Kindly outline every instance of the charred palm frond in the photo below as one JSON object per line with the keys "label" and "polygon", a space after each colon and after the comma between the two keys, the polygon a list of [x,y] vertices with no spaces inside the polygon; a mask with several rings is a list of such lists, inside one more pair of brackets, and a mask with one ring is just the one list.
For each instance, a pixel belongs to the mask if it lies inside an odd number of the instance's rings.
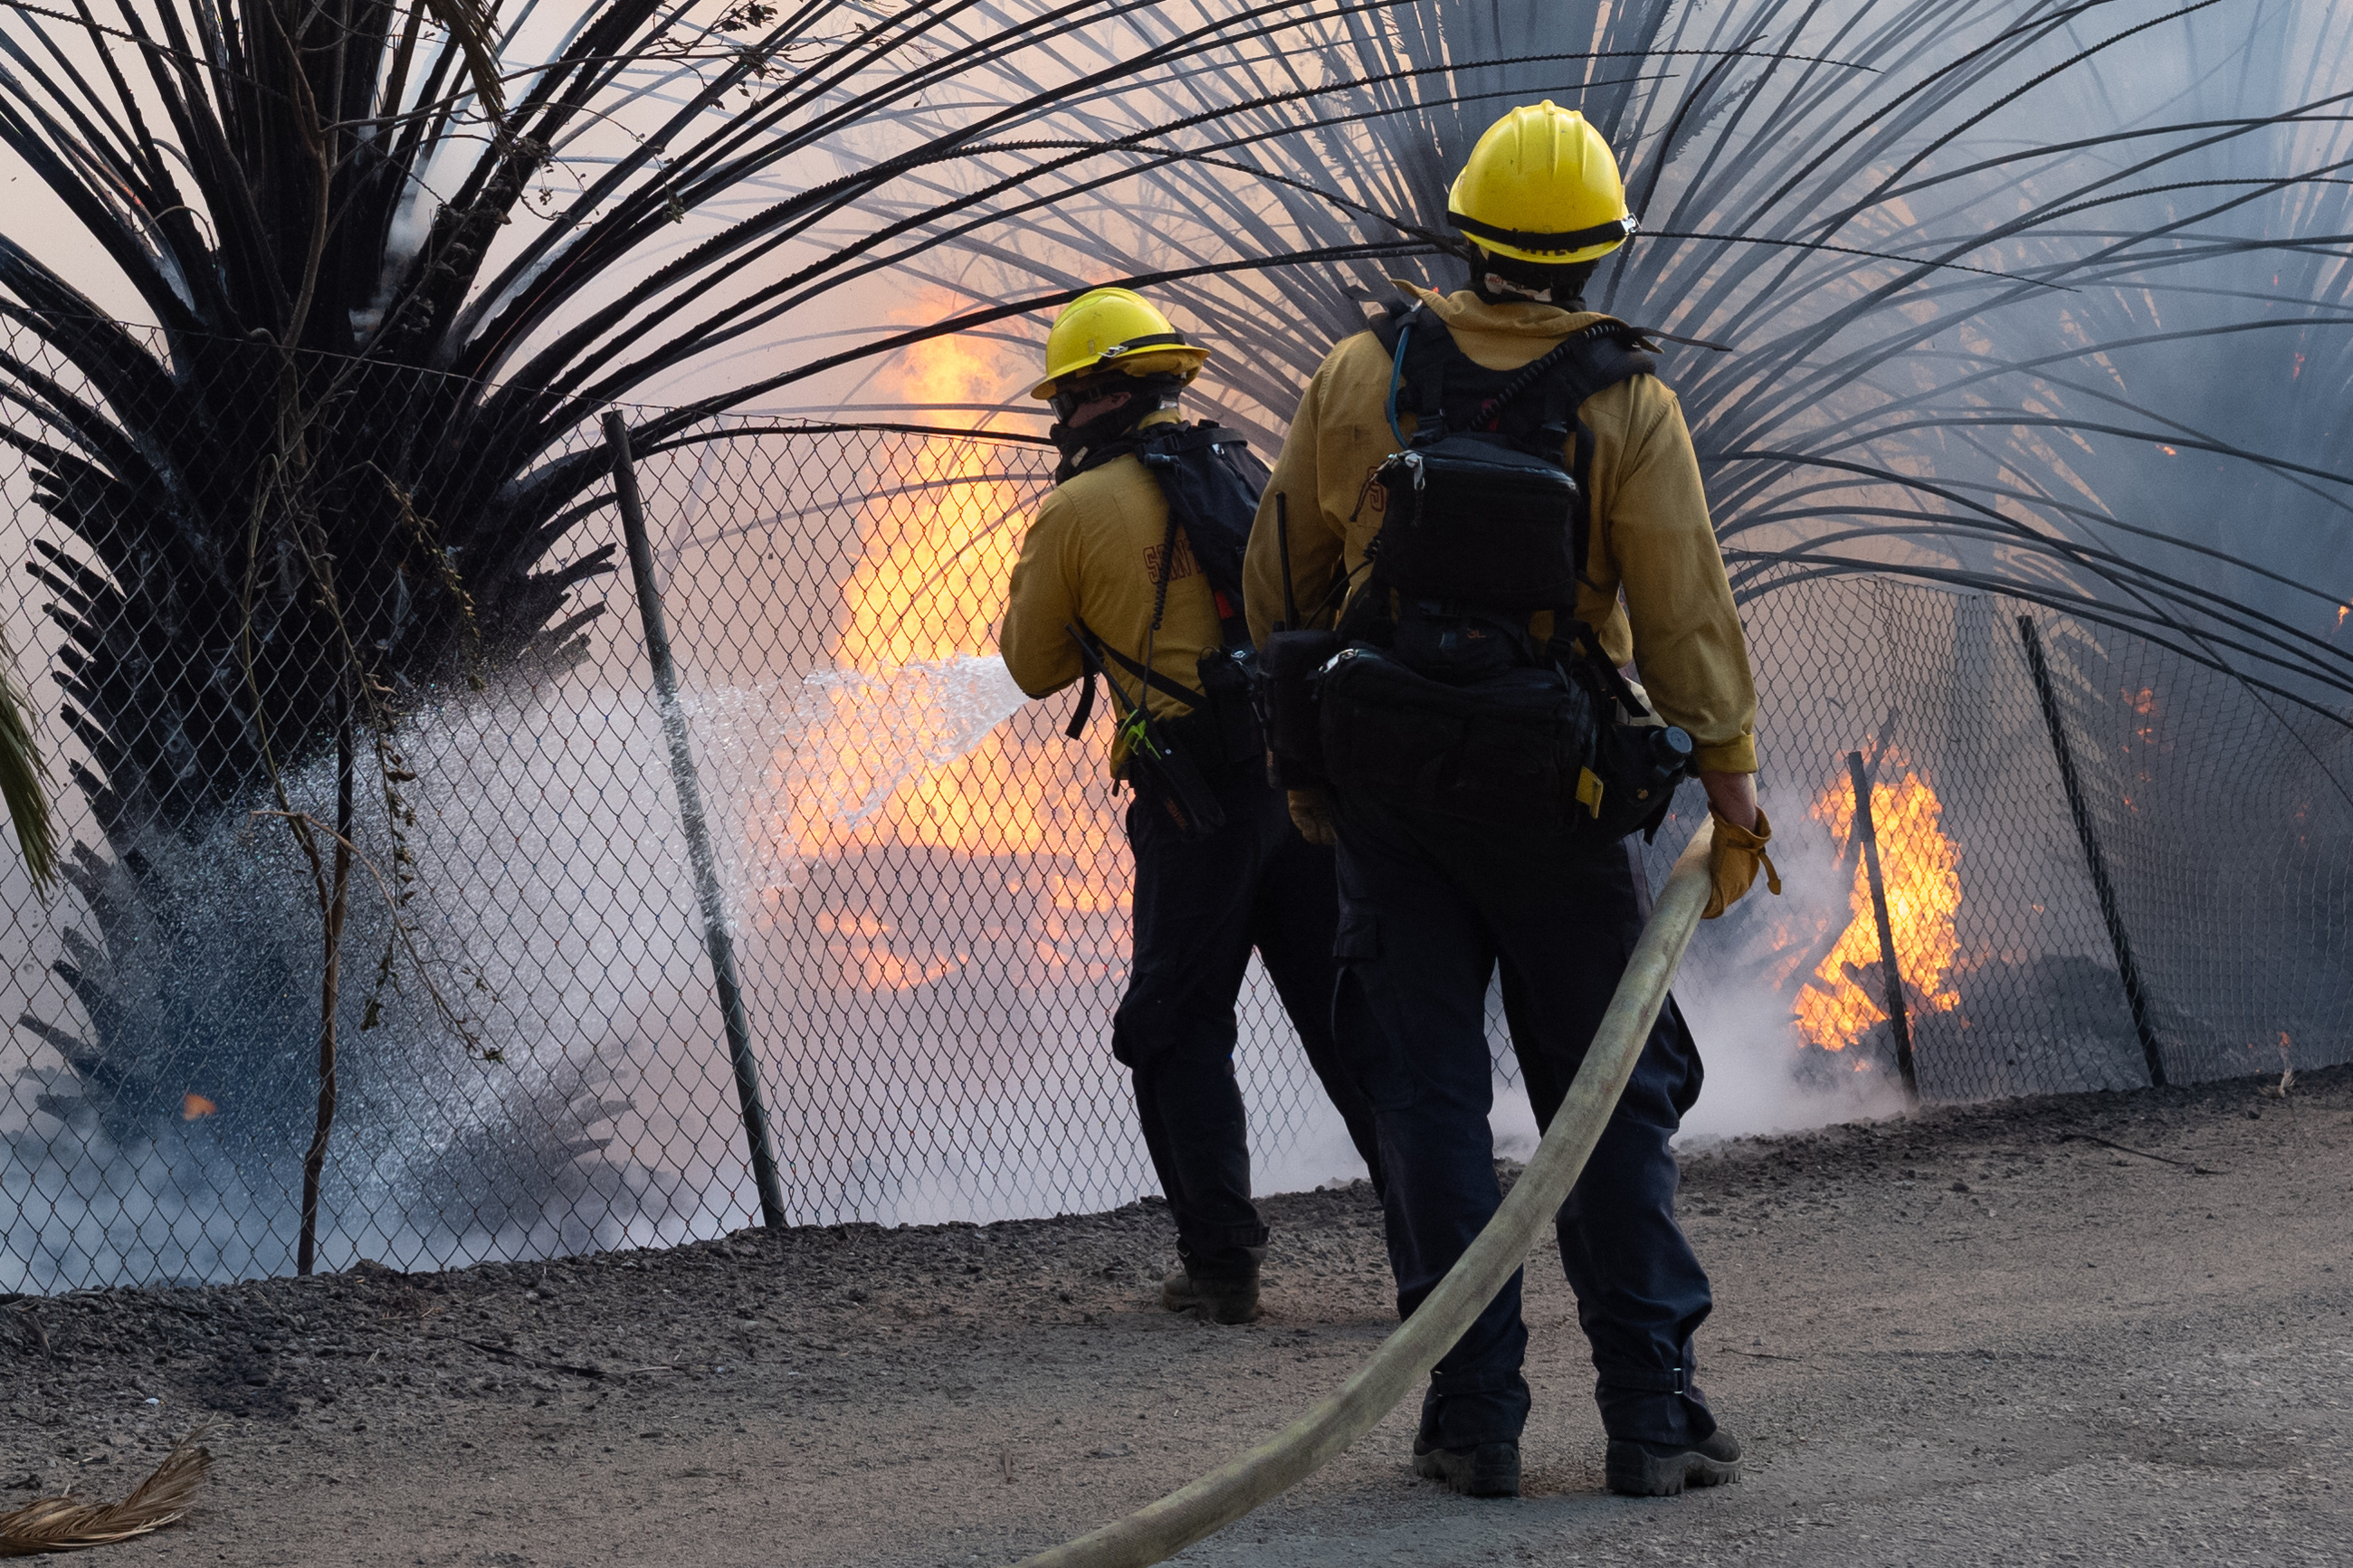
{"label": "charred palm frond", "polygon": [[[1298,3],[1208,7],[1139,46],[1137,28],[1176,11],[1158,0],[1064,6],[816,1],[791,8],[609,0],[556,16],[534,5],[348,0],[302,6],[153,0],[104,24],[27,7],[0,19],[0,137],[68,207],[158,323],[151,333],[113,322],[23,234],[0,237],[0,386],[15,407],[1,436],[30,459],[38,502],[68,531],[33,563],[67,628],[68,721],[93,763],[76,773],[120,853],[150,826],[182,833],[249,795],[271,740],[296,760],[326,742],[346,640],[388,685],[447,677],[474,648],[491,660],[566,644],[589,611],[562,617],[569,593],[610,566],[604,550],[562,562],[567,531],[594,510],[606,458],[564,445],[587,414],[764,342],[877,268],[948,243],[922,237],[976,209],[963,189],[886,212],[923,170],[982,168],[995,191],[1048,177],[1054,156],[974,157],[1003,126],[1051,120],[1062,98],[1187,77],[1206,59],[1301,49],[1304,20],[1333,10]],[[332,627],[254,515],[291,492],[319,521],[318,560],[332,561],[345,626]],[[667,426],[888,343],[870,343],[733,381]],[[503,114],[489,113],[493,55],[439,25],[454,6],[493,34]],[[1120,45],[1099,68],[1072,68],[1098,35]]]}
{"label": "charred palm frond", "polygon": [[[565,655],[596,606],[573,606],[582,583],[611,569],[607,549],[575,550],[571,531],[607,504],[605,451],[574,432],[613,401],[673,398],[691,372],[697,396],[640,434],[640,446],[828,366],[889,353],[896,342],[877,331],[778,352],[773,345],[818,321],[839,333],[843,301],[879,268],[920,276],[986,245],[992,214],[1027,190],[1124,168],[1060,109],[1314,60],[1334,17],[1377,15],[1395,0],[815,0],[795,6],[608,0],[566,8],[529,0],[135,0],[101,14],[37,6],[0,9],[0,137],[100,248],[152,327],[110,321],[88,279],[44,260],[42,236],[0,235],[0,391],[11,405],[0,434],[26,460],[36,500],[60,530],[29,563],[64,633],[57,671],[74,745],[69,764],[111,854],[79,846],[68,873],[88,906],[96,937],[70,932],[58,969],[89,1016],[86,1029],[25,1021],[62,1054],[79,1091],[40,1101],[59,1117],[100,1119],[110,1139],[175,1123],[185,1095],[227,1077],[243,1087],[203,1122],[236,1171],[266,1170],[302,1136],[320,1005],[305,1001],[315,939],[262,883],[300,868],[263,864],[243,815],[258,805],[294,815],[313,806],[339,716],[359,708],[376,734],[407,695],[484,666]],[[1242,269],[1324,260],[1322,245],[1285,258],[1224,248],[1207,266]],[[1083,286],[1046,268],[1016,292],[1027,300]],[[1258,97],[1203,110],[1199,124],[1262,112]],[[1341,255],[1387,255],[1417,242],[1347,239]],[[396,758],[382,768],[384,818],[397,823]],[[352,942],[355,965],[387,949],[383,931]],[[310,800],[271,799],[271,784],[309,779]]]}
{"label": "charred palm frond", "polygon": [[[1465,274],[1444,216],[1446,180],[1503,107],[1545,96],[1584,111],[1620,151],[1643,232],[1602,268],[1587,302],[1633,322],[1736,347],[1725,355],[1670,346],[1664,373],[1684,402],[1742,595],[1828,574],[1889,572],[2019,594],[2142,632],[2277,697],[2342,712],[2353,689],[2353,659],[2333,635],[2353,579],[2346,437],[2353,358],[2353,21],[2319,2],[2253,10],[2156,0],[1855,0],[1701,6],[1582,3],[1533,7],[1419,4],[1335,17],[1312,52],[1058,106],[1057,119],[1084,118],[1097,154],[1054,188],[1015,192],[968,240],[997,270],[934,276],[972,290],[974,327],[1001,316],[992,298],[1058,258],[1057,281],[1155,276],[1217,346],[1221,416],[1276,437],[1306,374],[1392,288],[1389,269],[1454,287]],[[1235,246],[1271,254],[1377,246],[1419,256],[1237,274],[1211,268]],[[1008,148],[1043,126],[1008,126]]]}

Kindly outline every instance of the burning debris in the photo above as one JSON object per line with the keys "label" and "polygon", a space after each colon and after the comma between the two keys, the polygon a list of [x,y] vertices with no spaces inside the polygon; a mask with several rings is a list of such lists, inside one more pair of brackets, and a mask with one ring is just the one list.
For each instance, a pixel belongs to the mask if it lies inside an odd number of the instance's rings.
{"label": "burning debris", "polygon": [[[1021,701],[996,655],[996,624],[1036,487],[1036,476],[996,442],[936,437],[903,444],[860,510],[859,543],[826,669],[805,678],[798,723],[773,763],[776,810],[753,831],[762,900],[780,911],[792,860],[945,851],[944,868],[966,858],[1017,860],[1043,898],[1025,933],[1035,983],[1050,985],[1092,978],[1115,953],[1095,929],[1124,905],[1114,816],[1099,774],[1044,724],[998,722]],[[856,990],[904,992],[944,981],[993,945],[933,910],[890,921],[866,907],[820,910],[814,924],[826,953],[802,973]],[[892,375],[899,395],[919,407],[959,407],[993,403],[1011,379],[995,347],[954,336],[913,344]],[[986,722],[958,725],[967,710]]]}
{"label": "burning debris", "polygon": [[[1960,1003],[1952,977],[1961,960],[1956,921],[1960,900],[1958,847],[1938,826],[1943,808],[1932,785],[1899,748],[1890,746],[1880,755],[1878,781],[1871,785],[1871,818],[1876,834],[1886,901],[1905,1004],[1910,1012],[1952,1013]],[[1824,1051],[1842,1052],[1890,1020],[1883,965],[1867,868],[1852,843],[1857,803],[1843,775],[1824,789],[1810,810],[1842,847],[1840,861],[1853,863],[1850,902],[1852,917],[1793,999],[1795,1017],[1804,1039]],[[1853,1070],[1869,1070],[1872,1063],[1858,1053]]]}

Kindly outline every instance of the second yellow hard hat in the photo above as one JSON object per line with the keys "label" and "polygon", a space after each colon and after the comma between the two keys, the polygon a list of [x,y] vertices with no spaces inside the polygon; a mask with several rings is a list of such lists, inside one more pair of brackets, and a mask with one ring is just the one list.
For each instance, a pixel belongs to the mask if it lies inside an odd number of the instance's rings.
{"label": "second yellow hard hat", "polygon": [[1629,214],[1618,163],[1605,140],[1577,112],[1546,101],[1511,110],[1482,134],[1451,189],[1449,221],[1489,253],[1546,265],[1567,265],[1595,259],[1618,247],[1634,233],[1638,224]]}
{"label": "second yellow hard hat", "polygon": [[1137,375],[1173,372],[1190,379],[1210,356],[1208,350],[1189,343],[1163,313],[1134,290],[1103,287],[1086,293],[1066,307],[1050,330],[1046,350],[1046,376],[1031,389],[1030,396],[1043,401],[1054,397],[1060,379],[1096,370],[1118,370]]}

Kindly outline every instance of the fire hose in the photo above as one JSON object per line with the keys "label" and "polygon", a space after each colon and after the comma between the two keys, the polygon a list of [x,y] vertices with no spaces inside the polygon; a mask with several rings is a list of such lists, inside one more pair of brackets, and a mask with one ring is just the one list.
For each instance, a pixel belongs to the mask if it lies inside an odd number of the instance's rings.
{"label": "fire hose", "polygon": [[1523,1263],[1533,1243],[1567,1199],[1626,1088],[1708,896],[1712,816],[1681,853],[1591,1045],[1537,1149],[1483,1231],[1420,1306],[1344,1384],[1269,1440],[1227,1464],[1124,1518],[1026,1560],[1019,1568],[1146,1568],[1232,1523],[1315,1471],[1380,1422],[1429,1373]]}

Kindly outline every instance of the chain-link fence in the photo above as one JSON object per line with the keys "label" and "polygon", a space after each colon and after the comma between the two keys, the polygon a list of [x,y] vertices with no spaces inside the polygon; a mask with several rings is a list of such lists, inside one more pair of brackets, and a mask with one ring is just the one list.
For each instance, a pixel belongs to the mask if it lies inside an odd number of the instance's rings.
{"label": "chain-link fence", "polygon": [[[337,1109],[321,1181],[321,1264],[431,1265],[707,1236],[760,1217],[714,952],[740,982],[748,1069],[762,1090],[788,1221],[975,1219],[1105,1207],[1152,1187],[1124,1079],[1104,1046],[1125,967],[1128,864],[1100,737],[1062,739],[1071,697],[1026,704],[992,654],[1006,577],[1051,460],[1035,443],[959,432],[627,415],[722,919],[708,922],[638,601],[596,407],[423,378],[301,382],[238,344],[214,369],[254,378],[238,430],[191,428],[179,389],[91,389],[24,353],[50,392],[19,406],[15,462],[0,478],[23,574],[4,614],[79,851],[71,887],[45,900],[10,860],[0,886],[15,942],[0,1112],[0,1290],[248,1275],[289,1268],[317,1106],[322,914],[280,807],[349,827],[361,859],[344,942]],[[2141,1084],[2154,1058],[2176,1080],[2342,1059],[2348,886],[2346,731],[2123,631],[1886,579],[1782,580],[1746,601],[1786,898],[1749,900],[1695,946],[1687,983],[1821,1083],[1901,1073],[1877,910],[1883,900],[1918,1090],[1947,1099]],[[306,429],[304,484],[389,728],[382,755],[340,688],[300,562],[240,552],[281,393],[332,411]],[[1240,1057],[1262,1188],[1347,1169],[1346,1143],[1263,979],[1252,971]],[[1861,775],[1879,866],[1875,900],[1854,805]],[[1684,826],[1644,851],[1655,877]]]}
{"label": "chain-link fence", "polygon": [[[1880,577],[1805,578],[1793,574],[1751,585],[1743,610],[1760,689],[1761,785],[1789,889],[1784,900],[1750,899],[1699,935],[1684,970],[1688,984],[1797,1026],[1801,1076],[1898,1072],[1900,1016],[1923,1097],[1959,1100],[2187,1081],[2347,1060],[2353,1005],[2343,986],[2353,910],[2353,741],[2344,724],[2132,633],[2000,597]],[[1870,871],[1856,826],[1857,773],[1866,784],[1903,1007],[1892,1009]],[[1682,826],[1645,851],[1655,878],[1689,828]]]}

